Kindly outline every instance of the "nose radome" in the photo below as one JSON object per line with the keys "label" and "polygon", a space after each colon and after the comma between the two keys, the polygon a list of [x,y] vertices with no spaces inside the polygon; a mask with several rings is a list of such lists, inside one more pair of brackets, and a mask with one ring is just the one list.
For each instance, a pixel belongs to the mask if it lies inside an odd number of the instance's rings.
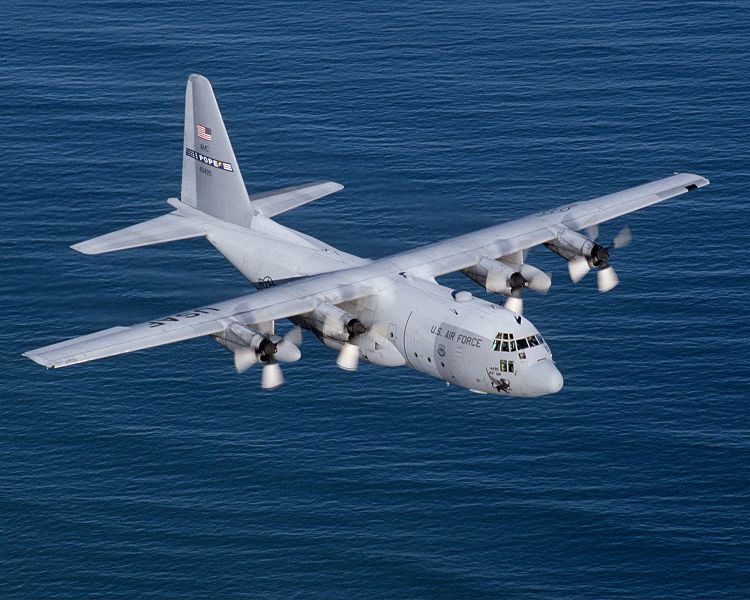
{"label": "nose radome", "polygon": [[561,374],[552,360],[544,359],[531,366],[524,370],[523,375],[523,386],[525,395],[532,397],[540,396],[557,393],[563,388],[563,379]]}

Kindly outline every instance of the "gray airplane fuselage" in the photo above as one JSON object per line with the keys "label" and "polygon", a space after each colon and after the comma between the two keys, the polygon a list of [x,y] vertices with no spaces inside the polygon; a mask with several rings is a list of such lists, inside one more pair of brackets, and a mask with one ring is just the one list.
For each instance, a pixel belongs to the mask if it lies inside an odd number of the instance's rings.
{"label": "gray airplane fuselage", "polygon": [[[383,366],[408,366],[423,373],[479,393],[532,397],[558,392],[564,382],[553,361],[549,348],[530,321],[501,306],[474,297],[466,292],[458,293],[435,282],[400,274],[374,277],[369,281],[374,293],[364,299],[342,304],[342,308],[363,322],[368,328],[367,340],[360,344],[361,359]],[[283,226],[260,215],[254,215],[250,229],[235,227],[216,220],[206,238],[258,289],[280,285],[287,281],[326,272],[349,270],[360,281],[368,280],[368,266],[371,261],[340,251],[321,241]],[[315,333],[325,345],[340,350],[342,340],[327,336],[308,319],[298,317],[291,320]]]}
{"label": "gray airplane fuselage", "polygon": [[[595,268],[598,291],[611,291],[620,282],[610,261],[610,250],[626,247],[632,235],[624,227],[607,248],[597,242],[598,225],[710,184],[707,178],[691,173],[679,173],[590,200],[573,202],[371,261],[348,253],[271,220],[279,215],[344,189],[335,181],[317,181],[249,195],[210,82],[200,74],[190,74],[186,85],[182,154],[182,174],[179,199],[169,198],[172,212],[74,244],[71,248],[89,256],[205,236],[259,291],[129,326],[117,326],[24,352],[24,356],[47,368],[60,368],[209,335],[232,353],[235,370],[240,373],[261,362],[261,388],[269,390],[284,384],[281,364],[300,360],[301,331],[296,327],[282,336],[275,333],[275,321],[285,319],[312,332],[324,344],[339,351],[335,363],[344,370],[356,370],[360,359],[382,366],[405,366],[478,393],[533,397],[559,392],[563,383],[548,346],[531,322],[522,316],[524,288],[545,294],[552,284],[549,275],[524,261],[527,250],[542,245],[567,261],[569,275],[575,283]],[[460,271],[490,293],[507,297],[502,306],[439,285],[435,278]]]}

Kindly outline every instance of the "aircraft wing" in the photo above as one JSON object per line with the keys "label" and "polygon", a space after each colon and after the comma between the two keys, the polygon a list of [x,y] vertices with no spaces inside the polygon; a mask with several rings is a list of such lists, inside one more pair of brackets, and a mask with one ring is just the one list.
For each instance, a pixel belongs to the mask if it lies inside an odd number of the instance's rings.
{"label": "aircraft wing", "polygon": [[682,173],[588,201],[573,203],[433,244],[402,253],[389,258],[399,271],[412,273],[417,276],[434,277],[474,266],[482,257],[501,258],[555,239],[560,225],[577,230],[604,222],[709,184],[708,178],[688,173]]}
{"label": "aircraft wing", "polygon": [[255,324],[298,315],[314,310],[322,302],[338,303],[358,299],[372,292],[364,285],[337,282],[329,277],[322,276],[311,280],[301,280],[199,308],[185,311],[128,327],[116,327],[51,345],[24,353],[26,357],[48,368],[57,368],[209,335],[221,334],[231,323]]}

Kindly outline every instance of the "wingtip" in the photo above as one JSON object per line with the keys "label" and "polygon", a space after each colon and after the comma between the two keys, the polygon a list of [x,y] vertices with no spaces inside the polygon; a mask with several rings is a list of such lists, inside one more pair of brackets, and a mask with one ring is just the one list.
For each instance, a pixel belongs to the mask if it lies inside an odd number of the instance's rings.
{"label": "wingtip", "polygon": [[88,245],[87,247],[87,242],[83,241],[85,242],[81,242],[68,246],[73,250],[85,255],[92,255],[96,253],[92,251]]}
{"label": "wingtip", "polygon": [[54,365],[40,356],[34,354],[35,351],[22,352],[22,356],[31,360],[37,364],[44,367],[48,369],[54,368]]}

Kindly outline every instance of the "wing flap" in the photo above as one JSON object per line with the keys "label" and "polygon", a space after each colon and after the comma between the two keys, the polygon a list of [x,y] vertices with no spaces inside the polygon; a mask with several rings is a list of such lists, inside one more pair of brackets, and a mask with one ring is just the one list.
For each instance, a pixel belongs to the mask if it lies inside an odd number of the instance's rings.
{"label": "wing flap", "polygon": [[197,222],[180,215],[176,211],[126,228],[75,244],[71,248],[84,254],[93,255],[157,244],[186,239],[205,236],[206,232]]}

